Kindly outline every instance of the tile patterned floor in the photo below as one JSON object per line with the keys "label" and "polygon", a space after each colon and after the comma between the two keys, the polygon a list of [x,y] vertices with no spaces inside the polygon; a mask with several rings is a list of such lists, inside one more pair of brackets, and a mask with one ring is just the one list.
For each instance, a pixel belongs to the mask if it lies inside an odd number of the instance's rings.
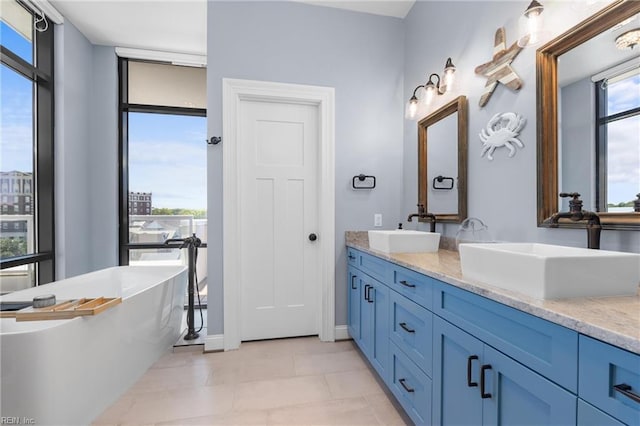
{"label": "tile patterned floor", "polygon": [[243,343],[239,350],[204,354],[196,351],[169,353],[155,363],[133,387],[95,420],[94,424],[152,425],[406,425],[406,417],[401,416],[389,397],[378,383],[351,341],[324,343],[315,337]]}

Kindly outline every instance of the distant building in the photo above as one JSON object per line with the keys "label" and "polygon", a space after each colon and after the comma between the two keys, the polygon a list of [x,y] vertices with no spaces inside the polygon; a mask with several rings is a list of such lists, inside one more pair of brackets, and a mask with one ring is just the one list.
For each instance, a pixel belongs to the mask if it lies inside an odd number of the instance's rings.
{"label": "distant building", "polygon": [[129,192],[128,215],[151,215],[152,209],[152,193],[140,192]]}
{"label": "distant building", "polygon": [[11,171],[9,172],[0,172],[0,214],[5,215],[34,215],[33,189],[33,174],[29,172]]}

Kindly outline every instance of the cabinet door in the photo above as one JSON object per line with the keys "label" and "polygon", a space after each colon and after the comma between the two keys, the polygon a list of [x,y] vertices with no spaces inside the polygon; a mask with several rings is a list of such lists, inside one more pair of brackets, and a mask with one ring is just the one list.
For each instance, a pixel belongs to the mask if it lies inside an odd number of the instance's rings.
{"label": "cabinet door", "polygon": [[470,335],[440,318],[434,315],[433,322],[434,349],[433,366],[433,425],[477,425],[482,423],[482,401],[479,390],[480,365],[483,349],[483,343]]}
{"label": "cabinet door", "polygon": [[534,425],[538,426],[547,425],[576,425],[577,397],[541,376],[487,345],[485,345],[480,374],[480,391],[485,393],[482,398],[483,404],[483,423],[492,425],[503,424]]}
{"label": "cabinet door", "polygon": [[350,335],[354,341],[359,341],[361,337],[360,334],[360,283],[358,279],[358,271],[354,268],[350,266],[348,270],[348,330]]}
{"label": "cabinet door", "polygon": [[373,301],[371,298],[370,294],[373,290],[373,279],[362,273],[360,273],[357,279],[359,290],[359,313],[360,339],[356,341],[364,354],[371,362],[371,357],[374,339],[373,332],[373,324],[374,316]]}
{"label": "cabinet door", "polygon": [[373,328],[372,331],[373,340],[371,348],[372,352],[370,358],[374,367],[385,382],[388,380],[389,356],[389,288],[379,282],[373,281],[373,287],[369,294],[369,299],[373,301],[372,318],[371,324]]}

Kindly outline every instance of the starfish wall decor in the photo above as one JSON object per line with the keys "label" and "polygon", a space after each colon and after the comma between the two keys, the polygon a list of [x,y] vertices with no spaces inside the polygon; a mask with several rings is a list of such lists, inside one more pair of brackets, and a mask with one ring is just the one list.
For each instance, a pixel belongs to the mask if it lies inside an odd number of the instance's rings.
{"label": "starfish wall decor", "polygon": [[486,105],[498,84],[501,83],[513,90],[518,91],[522,86],[523,82],[519,77],[510,64],[520,52],[522,49],[515,41],[507,50],[506,45],[506,37],[504,28],[499,28],[496,32],[495,36],[494,53],[493,58],[490,62],[480,65],[475,69],[475,73],[487,77],[487,81],[485,85],[485,91],[481,97],[479,102],[480,108]]}

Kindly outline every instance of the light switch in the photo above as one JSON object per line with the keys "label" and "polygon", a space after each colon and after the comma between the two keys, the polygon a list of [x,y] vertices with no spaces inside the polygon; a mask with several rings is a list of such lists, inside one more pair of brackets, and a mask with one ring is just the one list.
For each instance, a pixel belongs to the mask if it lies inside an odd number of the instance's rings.
{"label": "light switch", "polygon": [[381,227],[382,225],[382,214],[374,214],[374,227]]}

